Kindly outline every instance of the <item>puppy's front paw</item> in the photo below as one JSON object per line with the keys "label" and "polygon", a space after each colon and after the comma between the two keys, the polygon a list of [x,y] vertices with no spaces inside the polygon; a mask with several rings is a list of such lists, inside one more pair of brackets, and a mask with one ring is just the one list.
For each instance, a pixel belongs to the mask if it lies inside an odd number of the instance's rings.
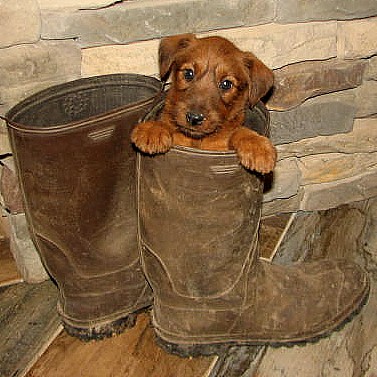
{"label": "puppy's front paw", "polygon": [[242,165],[250,170],[254,170],[263,174],[267,174],[273,170],[276,163],[277,154],[275,148],[269,139],[250,130],[246,130],[251,132],[241,132],[232,138],[232,145],[238,156]]}
{"label": "puppy's front paw", "polygon": [[142,123],[137,125],[132,132],[131,136],[131,140],[135,145],[138,149],[145,153],[149,154],[164,153],[168,151],[172,146],[172,136],[169,130],[162,122],[156,121]]}

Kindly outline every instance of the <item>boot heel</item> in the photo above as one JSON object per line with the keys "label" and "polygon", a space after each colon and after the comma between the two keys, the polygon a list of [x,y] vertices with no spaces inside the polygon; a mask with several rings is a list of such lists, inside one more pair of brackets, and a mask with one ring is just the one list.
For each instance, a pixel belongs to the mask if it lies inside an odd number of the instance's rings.
{"label": "boot heel", "polygon": [[184,358],[204,356],[221,355],[226,353],[232,345],[231,343],[209,344],[190,344],[180,345],[173,343],[167,341],[156,335],[156,342],[160,348],[167,352]]}
{"label": "boot heel", "polygon": [[67,323],[68,322],[63,322],[64,328],[68,334],[77,338],[85,342],[88,342],[94,340],[100,340],[112,337],[121,334],[125,330],[131,328],[135,326],[138,313],[132,313],[120,319],[102,325],[100,324],[93,327],[81,327],[73,326]]}

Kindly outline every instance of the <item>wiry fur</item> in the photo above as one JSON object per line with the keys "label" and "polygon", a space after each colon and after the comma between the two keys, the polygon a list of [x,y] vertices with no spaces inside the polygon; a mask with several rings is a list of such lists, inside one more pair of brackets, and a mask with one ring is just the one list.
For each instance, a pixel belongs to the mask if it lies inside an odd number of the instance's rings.
{"label": "wiry fur", "polygon": [[[273,84],[273,72],[251,53],[241,51],[231,42],[221,37],[196,38],[192,33],[164,38],[161,42],[159,49],[160,76],[164,81],[171,77],[172,83],[167,95],[165,105],[159,120],[141,123],[132,131],[132,141],[140,150],[148,154],[165,153],[174,145],[179,145],[214,151],[235,150],[242,164],[247,168],[263,173],[268,173],[273,169],[276,161],[276,151],[269,139],[243,126],[246,109],[255,105],[269,90]],[[190,121],[190,113],[199,118]]]}

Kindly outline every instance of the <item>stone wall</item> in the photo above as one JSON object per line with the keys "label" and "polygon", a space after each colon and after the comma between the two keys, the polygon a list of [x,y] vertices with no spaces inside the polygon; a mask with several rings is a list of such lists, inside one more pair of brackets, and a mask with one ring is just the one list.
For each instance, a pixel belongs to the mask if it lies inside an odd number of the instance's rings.
{"label": "stone wall", "polygon": [[[271,188],[265,193],[264,215],[301,210],[320,210],[377,196],[377,15],[376,0],[319,0],[315,1],[295,0],[157,0],[153,1],[67,0],[21,0],[0,3],[0,113],[4,113],[23,98],[43,88],[80,77],[119,72],[132,72],[150,75],[158,75],[157,50],[161,36],[193,31],[201,35],[218,34],[230,39],[243,49],[252,51],[275,71],[276,81],[274,90],[267,103],[271,115],[272,139],[278,148],[279,158]],[[0,134],[0,155],[10,153],[4,125]]]}

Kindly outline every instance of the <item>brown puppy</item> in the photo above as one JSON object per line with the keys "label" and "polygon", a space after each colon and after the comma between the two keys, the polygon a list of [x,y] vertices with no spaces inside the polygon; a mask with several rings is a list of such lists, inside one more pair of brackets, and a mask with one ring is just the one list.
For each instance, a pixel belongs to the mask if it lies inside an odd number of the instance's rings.
{"label": "brown puppy", "polygon": [[159,50],[160,77],[165,82],[171,74],[172,83],[168,92],[160,120],[142,123],[135,127],[131,136],[132,142],[142,151],[148,154],[165,153],[174,145],[179,145],[214,151],[235,150],[242,164],[247,168],[263,173],[268,173],[275,167],[276,151],[269,139],[243,126],[246,107],[253,106],[266,94],[273,84],[273,72],[251,53],[242,51],[229,41],[220,37],[210,37],[198,39],[191,33],[162,39]]}

